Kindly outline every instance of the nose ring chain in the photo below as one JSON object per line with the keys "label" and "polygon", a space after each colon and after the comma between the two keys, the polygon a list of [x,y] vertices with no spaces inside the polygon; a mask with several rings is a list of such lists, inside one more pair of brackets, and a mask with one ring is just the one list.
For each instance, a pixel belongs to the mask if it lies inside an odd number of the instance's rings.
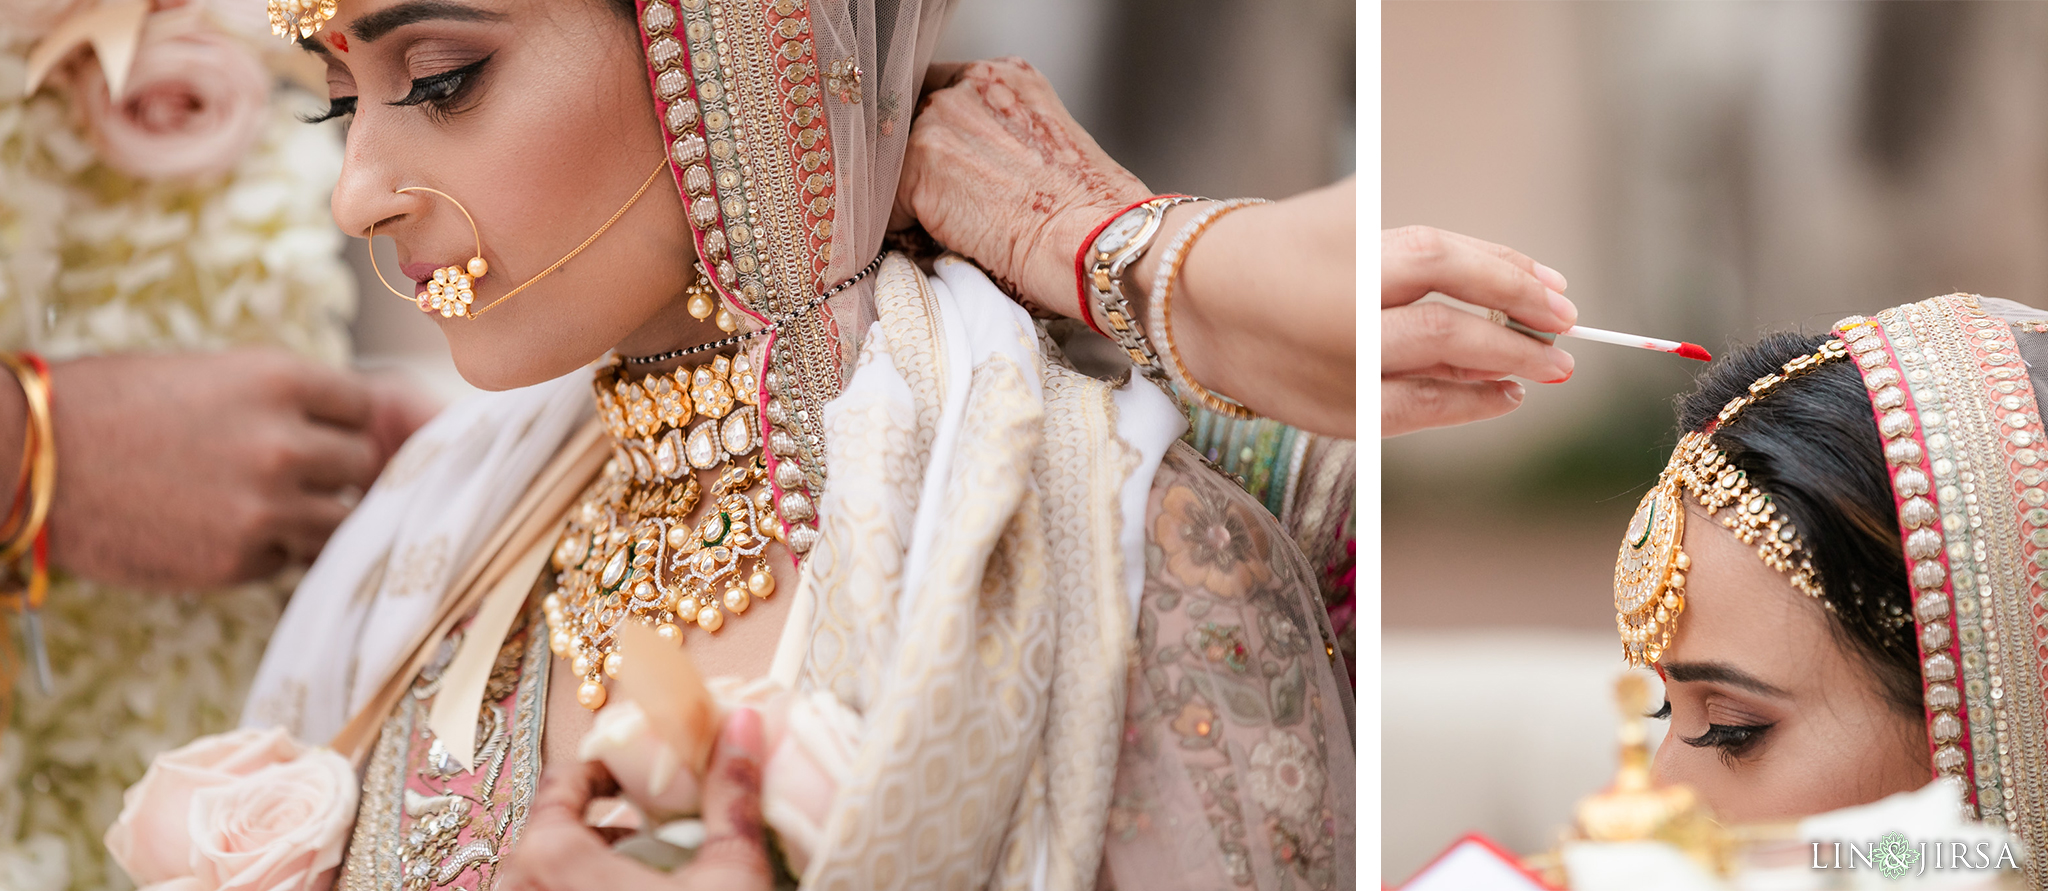
{"label": "nose ring chain", "polygon": [[[457,199],[440,190],[424,186],[416,186],[397,189],[399,193],[424,192],[440,196],[455,205],[471,226],[476,247],[474,255],[463,265],[452,265],[436,269],[424,290],[415,296],[401,292],[391,285],[375,262],[373,251],[371,265],[379,280],[393,294],[417,305],[423,313],[437,313],[444,318],[476,318],[556,271],[591,245],[636,204],[669,163],[665,157],[627,202],[581,244],[541,272],[482,307],[474,307],[476,283],[489,273],[489,263],[482,257],[480,235],[473,217]],[[369,229],[365,239],[375,239],[375,223]]]}

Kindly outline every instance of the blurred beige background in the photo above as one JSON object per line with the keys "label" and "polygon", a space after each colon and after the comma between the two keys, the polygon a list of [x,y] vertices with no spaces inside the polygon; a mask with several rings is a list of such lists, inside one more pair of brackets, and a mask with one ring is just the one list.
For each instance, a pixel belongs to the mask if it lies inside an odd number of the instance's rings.
{"label": "blurred beige background", "polygon": [[[1584,324],[1700,343],[1718,354],[1769,329],[1823,330],[1840,317],[1960,289],[2042,306],[2048,277],[2048,7],[2040,4],[1758,2],[1390,2],[1382,8],[1382,225],[1429,224],[1512,246],[1565,273]],[[1578,372],[1563,386],[1532,385],[1525,405],[1508,419],[1387,440],[1384,453],[1383,609],[1385,628],[1384,880],[1398,882],[1465,830],[1480,829],[1523,853],[1548,847],[1576,798],[1603,784],[1612,763],[1609,682],[1617,669],[1608,586],[1619,532],[1674,441],[1670,405],[1698,367],[1672,357],[1592,344],[1572,344]]]}

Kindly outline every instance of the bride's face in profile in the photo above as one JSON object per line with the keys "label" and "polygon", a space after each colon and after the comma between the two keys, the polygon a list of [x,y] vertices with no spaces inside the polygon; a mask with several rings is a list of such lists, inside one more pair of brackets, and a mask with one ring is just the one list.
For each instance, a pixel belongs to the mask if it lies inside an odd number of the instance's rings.
{"label": "bride's face in profile", "polygon": [[[453,203],[427,192],[397,193],[408,186],[428,186],[458,198],[474,217],[489,270],[474,291],[480,308],[551,266],[597,230],[631,197],[663,158],[664,146],[632,22],[607,0],[341,0],[337,16],[304,44],[326,62],[330,95],[341,112],[353,105],[343,169],[332,200],[334,218],[346,233],[390,235],[406,280],[387,275],[401,292],[422,288],[437,267],[465,264],[475,251],[471,227]],[[615,347],[628,354],[658,352],[714,335],[678,309],[694,256],[679,195],[665,170],[634,206],[572,262],[477,319],[430,317],[442,327],[463,377],[486,390],[531,385],[569,372]]]}
{"label": "bride's face in profile", "polygon": [[1692,559],[1686,606],[1673,641],[1659,663],[1669,706],[1670,731],[1654,756],[1658,779],[1693,786],[1718,819],[1730,823],[1773,822],[1863,803],[1925,785],[1931,778],[1923,720],[1885,699],[1871,669],[1833,634],[1824,606],[1801,593],[1728,530],[1693,506],[1684,529],[1683,546]]}

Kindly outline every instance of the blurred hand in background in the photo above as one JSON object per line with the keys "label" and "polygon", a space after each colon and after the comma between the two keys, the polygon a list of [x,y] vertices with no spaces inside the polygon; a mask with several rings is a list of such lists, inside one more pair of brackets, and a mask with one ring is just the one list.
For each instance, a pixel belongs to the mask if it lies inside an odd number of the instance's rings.
{"label": "blurred hand in background", "polygon": [[[399,380],[340,371],[273,349],[240,349],[220,353],[111,355],[53,363],[51,373],[58,474],[49,519],[51,564],[91,581],[148,588],[196,590],[265,577],[290,562],[309,562],[404,440],[439,408]],[[12,432],[0,433],[0,466],[19,461],[24,410],[18,387],[6,395]]]}

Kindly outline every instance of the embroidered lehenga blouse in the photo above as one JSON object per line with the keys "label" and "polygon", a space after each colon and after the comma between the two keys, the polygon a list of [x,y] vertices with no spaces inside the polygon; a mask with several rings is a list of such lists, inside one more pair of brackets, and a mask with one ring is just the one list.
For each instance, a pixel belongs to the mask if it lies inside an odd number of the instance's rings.
{"label": "embroidered lehenga blouse", "polygon": [[[968,262],[944,256],[928,269],[889,253],[873,275],[813,309],[818,296],[870,263],[881,243],[913,100],[945,4],[643,1],[637,15],[650,80],[695,244],[721,299],[751,326],[777,325],[741,357],[755,369],[769,495],[798,574],[769,678],[791,689],[828,695],[859,717],[861,737],[801,880],[818,888],[1036,887],[1337,888],[1353,882],[1351,697],[1310,567],[1264,507],[1177,442],[1186,422],[1166,395],[1144,380],[1097,381],[1070,368],[1032,320]],[[591,371],[457,405],[415,436],[307,575],[265,660],[244,723],[275,724],[368,756],[365,788],[343,878],[349,888],[489,888],[524,822],[547,725],[547,675],[557,670],[533,610],[555,579],[522,558],[557,532],[577,493],[624,454],[591,417]],[[501,644],[477,717],[473,769],[465,772],[425,724],[466,624],[449,605],[508,584],[529,596],[528,611]],[[448,639],[424,648],[438,622],[454,627]]]}

